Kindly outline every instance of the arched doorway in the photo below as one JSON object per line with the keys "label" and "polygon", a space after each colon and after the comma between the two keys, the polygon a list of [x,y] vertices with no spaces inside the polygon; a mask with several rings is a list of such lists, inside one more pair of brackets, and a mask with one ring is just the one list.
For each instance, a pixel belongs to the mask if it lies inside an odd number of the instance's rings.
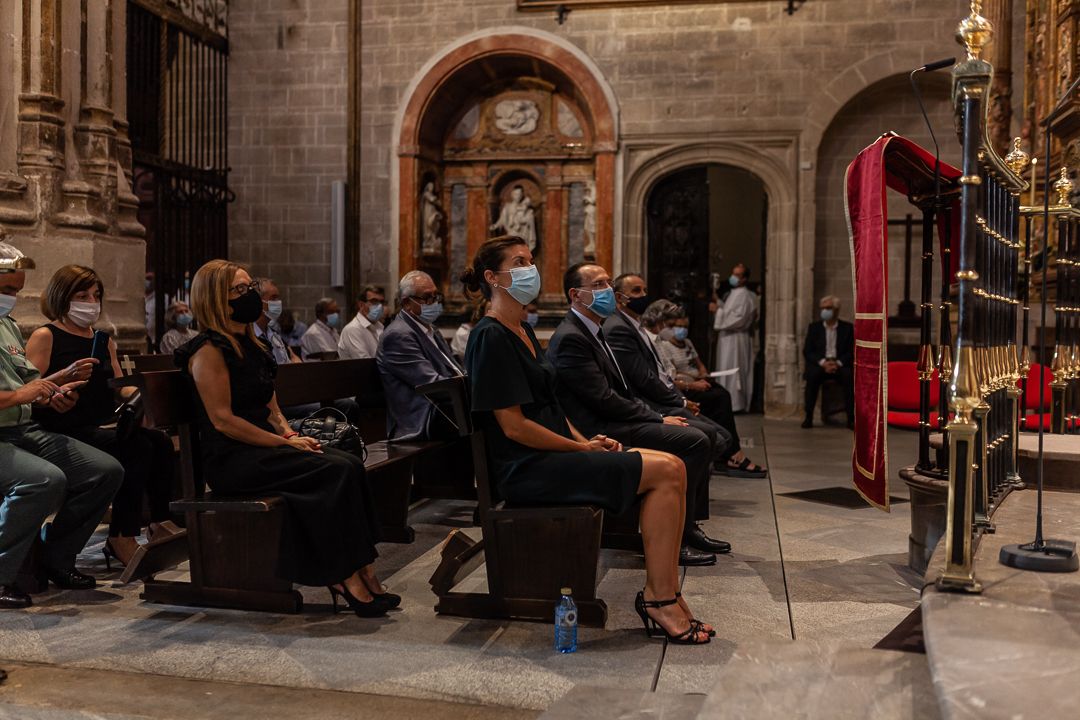
{"label": "arched doorway", "polygon": [[611,265],[615,187],[614,158],[617,145],[617,111],[610,90],[591,61],[578,49],[547,33],[515,29],[463,39],[431,61],[415,79],[399,117],[399,145],[396,165],[397,201],[397,275],[416,268],[430,272],[445,292],[450,310],[461,309],[465,299],[456,278],[478,246],[492,235],[510,232],[529,238],[543,279],[542,307],[562,306],[561,276],[568,265],[586,258]]}
{"label": "arched doorway", "polygon": [[754,392],[751,409],[759,412],[763,407],[764,366],[762,350],[765,346],[766,311],[764,273],[767,243],[768,199],[764,183],[758,176],[744,169],[720,163],[706,163],[681,168],[659,179],[648,192],[646,202],[647,278],[652,296],[669,298],[683,306],[690,316],[691,338],[707,366],[712,370],[716,344],[711,303],[725,296],[730,287],[727,280],[734,265],[741,262],[750,269],[750,288],[759,293],[759,316],[755,334],[757,340]]}

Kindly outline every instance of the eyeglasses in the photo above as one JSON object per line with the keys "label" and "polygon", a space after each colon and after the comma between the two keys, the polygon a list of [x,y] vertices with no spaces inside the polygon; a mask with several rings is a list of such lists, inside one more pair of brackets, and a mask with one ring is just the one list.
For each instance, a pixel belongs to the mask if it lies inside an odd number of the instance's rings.
{"label": "eyeglasses", "polygon": [[431,293],[419,296],[412,296],[411,299],[422,305],[429,305],[435,303],[442,303],[444,299],[442,293]]}
{"label": "eyeglasses", "polygon": [[582,291],[604,290],[612,287],[610,281],[606,280],[600,280],[587,285],[576,288],[577,290]]}
{"label": "eyeglasses", "polygon": [[257,281],[253,281],[248,284],[239,284],[229,288],[229,294],[238,297],[240,297],[246,294],[250,291],[259,291],[259,284]]}

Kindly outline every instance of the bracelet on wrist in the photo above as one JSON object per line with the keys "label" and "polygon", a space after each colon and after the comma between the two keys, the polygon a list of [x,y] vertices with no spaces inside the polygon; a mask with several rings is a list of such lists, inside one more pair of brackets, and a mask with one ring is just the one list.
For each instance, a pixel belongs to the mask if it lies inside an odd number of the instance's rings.
{"label": "bracelet on wrist", "polygon": [[291,431],[286,433],[283,437],[283,438],[287,440],[297,436],[299,435],[299,433],[295,431]]}

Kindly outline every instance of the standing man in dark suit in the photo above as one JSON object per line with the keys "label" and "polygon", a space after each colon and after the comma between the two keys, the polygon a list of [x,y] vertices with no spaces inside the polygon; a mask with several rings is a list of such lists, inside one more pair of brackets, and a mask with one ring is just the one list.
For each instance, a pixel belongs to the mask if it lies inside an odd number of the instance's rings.
{"label": "standing man in dark suit", "polygon": [[821,384],[833,380],[838,381],[843,389],[846,414],[849,428],[854,428],[854,403],[853,380],[854,356],[854,329],[852,324],[839,319],[840,301],[836,296],[824,296],[820,302],[820,320],[809,325],[804,348],[806,367],[804,377],[806,381],[805,400],[805,418],[801,427],[810,429],[813,425],[812,418]]}
{"label": "standing man in dark suit", "polygon": [[453,358],[451,349],[434,324],[442,311],[442,298],[430,276],[422,271],[411,271],[401,278],[398,292],[400,312],[381,335],[376,360],[382,379],[387,402],[387,433],[390,440],[432,439],[455,436],[457,432],[445,414],[426,398],[415,391],[417,387],[438,381],[464,375],[464,370]]}
{"label": "standing man in dark suit", "polygon": [[682,565],[702,565],[715,563],[715,552],[730,552],[730,544],[707,537],[695,523],[699,505],[707,506],[712,447],[707,436],[680,417],[664,415],[634,396],[601,327],[605,319],[615,312],[616,304],[608,273],[598,265],[582,263],[569,267],[564,276],[564,291],[572,306],[548,343],[547,356],[557,370],[559,399],[568,418],[583,434],[609,436],[629,447],[634,446],[670,452],[683,459],[687,470],[686,522],[680,560]]}

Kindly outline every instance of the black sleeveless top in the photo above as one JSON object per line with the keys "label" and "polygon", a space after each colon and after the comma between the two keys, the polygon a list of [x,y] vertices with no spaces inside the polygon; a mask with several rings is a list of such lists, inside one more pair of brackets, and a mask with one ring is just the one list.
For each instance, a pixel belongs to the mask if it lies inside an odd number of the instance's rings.
{"label": "black sleeveless top", "polygon": [[243,357],[238,356],[232,345],[226,337],[212,330],[204,330],[174,352],[174,363],[191,380],[193,395],[196,401],[200,443],[203,457],[211,457],[237,449],[251,447],[246,444],[232,439],[216,430],[209,419],[190,373],[190,360],[197,351],[209,342],[222,353],[229,373],[231,398],[231,407],[233,414],[268,432],[276,432],[269,421],[270,413],[268,405],[273,396],[277,365],[269,351],[262,345],[245,335],[235,336],[243,352]]}
{"label": "black sleeveless top", "polygon": [[32,418],[47,430],[61,433],[91,426],[99,426],[112,421],[118,402],[113,390],[107,382],[114,377],[109,348],[109,335],[102,331],[94,331],[98,341],[95,347],[94,338],[81,337],[48,323],[45,327],[52,335],[53,342],[49,365],[42,375],[46,377],[69,366],[75,361],[93,356],[100,362],[95,366],[86,384],[78,388],[79,398],[74,407],[66,413],[59,413],[48,407],[33,406]]}

